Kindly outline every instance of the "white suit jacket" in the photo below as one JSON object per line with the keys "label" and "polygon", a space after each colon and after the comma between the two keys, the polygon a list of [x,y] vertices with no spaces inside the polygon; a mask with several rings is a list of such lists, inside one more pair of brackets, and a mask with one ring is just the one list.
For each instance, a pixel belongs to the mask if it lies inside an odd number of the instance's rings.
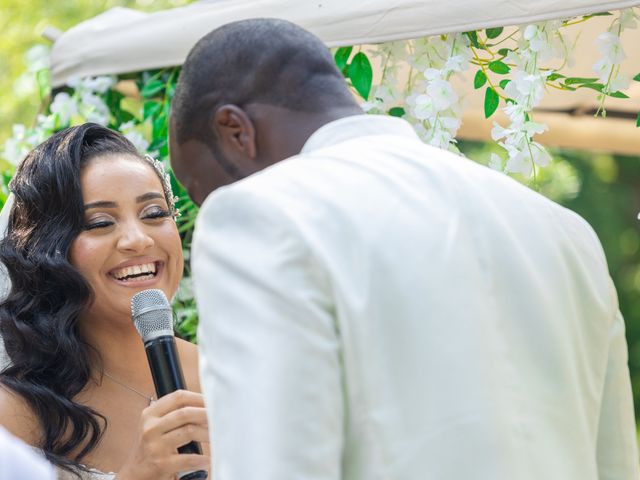
{"label": "white suit jacket", "polygon": [[444,151],[423,144],[404,120],[362,115],[331,122],[313,134],[300,154],[210,195],[202,206],[196,227],[192,263],[200,316],[201,376],[210,418],[214,479],[219,480],[428,480],[556,480],[639,479],[638,459],[623,320],[598,238],[583,219],[505,176]]}

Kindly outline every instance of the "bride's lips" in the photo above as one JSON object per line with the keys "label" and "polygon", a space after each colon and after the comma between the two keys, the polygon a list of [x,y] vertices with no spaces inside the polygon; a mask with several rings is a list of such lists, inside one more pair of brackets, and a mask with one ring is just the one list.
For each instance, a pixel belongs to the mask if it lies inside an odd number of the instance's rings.
{"label": "bride's lips", "polygon": [[[165,264],[164,262],[154,259],[147,258],[143,259],[136,259],[123,262],[116,267],[110,270],[107,275],[112,280],[121,285],[132,287],[143,287],[150,286],[157,282],[163,272]],[[155,268],[155,273],[150,273],[137,278],[128,278],[130,279],[117,278],[115,274],[122,271],[124,269],[147,265],[149,264],[153,264]]]}

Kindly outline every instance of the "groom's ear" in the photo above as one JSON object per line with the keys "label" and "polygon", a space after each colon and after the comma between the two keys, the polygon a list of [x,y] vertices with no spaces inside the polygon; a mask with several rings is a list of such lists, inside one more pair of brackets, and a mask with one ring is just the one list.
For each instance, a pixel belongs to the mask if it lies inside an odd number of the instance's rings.
{"label": "groom's ear", "polygon": [[243,157],[250,160],[255,160],[257,155],[256,138],[256,134],[254,125],[249,116],[244,110],[237,106],[232,104],[228,104],[220,107],[215,111],[210,123],[210,127],[216,135],[217,143],[225,156],[232,160],[238,157]]}

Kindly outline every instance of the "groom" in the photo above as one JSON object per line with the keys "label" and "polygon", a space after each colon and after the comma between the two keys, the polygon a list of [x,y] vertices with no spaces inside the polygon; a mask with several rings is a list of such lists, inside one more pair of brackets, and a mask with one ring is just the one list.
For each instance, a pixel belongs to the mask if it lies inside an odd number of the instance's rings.
{"label": "groom", "polygon": [[452,154],[423,144],[406,121],[391,117],[363,115],[323,43],[306,31],[282,20],[256,19],[226,25],[201,38],[186,60],[174,97],[170,137],[173,170],[201,208],[194,238],[192,266],[200,315],[201,375],[211,421],[214,477],[224,480],[348,479],[535,480],[638,479],[639,472],[624,326],[601,247],[591,228],[578,216],[500,174]]}

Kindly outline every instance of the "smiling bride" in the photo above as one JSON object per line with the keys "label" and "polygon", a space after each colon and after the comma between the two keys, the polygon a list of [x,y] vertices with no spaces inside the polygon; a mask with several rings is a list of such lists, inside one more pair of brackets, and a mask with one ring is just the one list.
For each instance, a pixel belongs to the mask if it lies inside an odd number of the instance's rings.
{"label": "smiling bride", "polygon": [[175,221],[176,213],[168,180],[156,162],[140,155],[126,137],[93,123],[62,130],[32,151],[18,168],[10,186],[15,197],[5,238],[0,243],[0,260],[6,267],[12,285],[7,297],[0,305],[0,330],[10,362],[0,373],[0,425],[44,454],[58,469],[60,478],[103,479],[174,479],[178,472],[210,468],[208,455],[178,455],[176,448],[191,441],[208,442],[206,415],[198,381],[197,350],[193,343],[176,340],[189,391],[179,391],[155,400],[154,386],[142,341],[131,320],[130,304],[133,294],[148,288],[161,289],[169,299],[175,294],[183,272],[182,246]]}

